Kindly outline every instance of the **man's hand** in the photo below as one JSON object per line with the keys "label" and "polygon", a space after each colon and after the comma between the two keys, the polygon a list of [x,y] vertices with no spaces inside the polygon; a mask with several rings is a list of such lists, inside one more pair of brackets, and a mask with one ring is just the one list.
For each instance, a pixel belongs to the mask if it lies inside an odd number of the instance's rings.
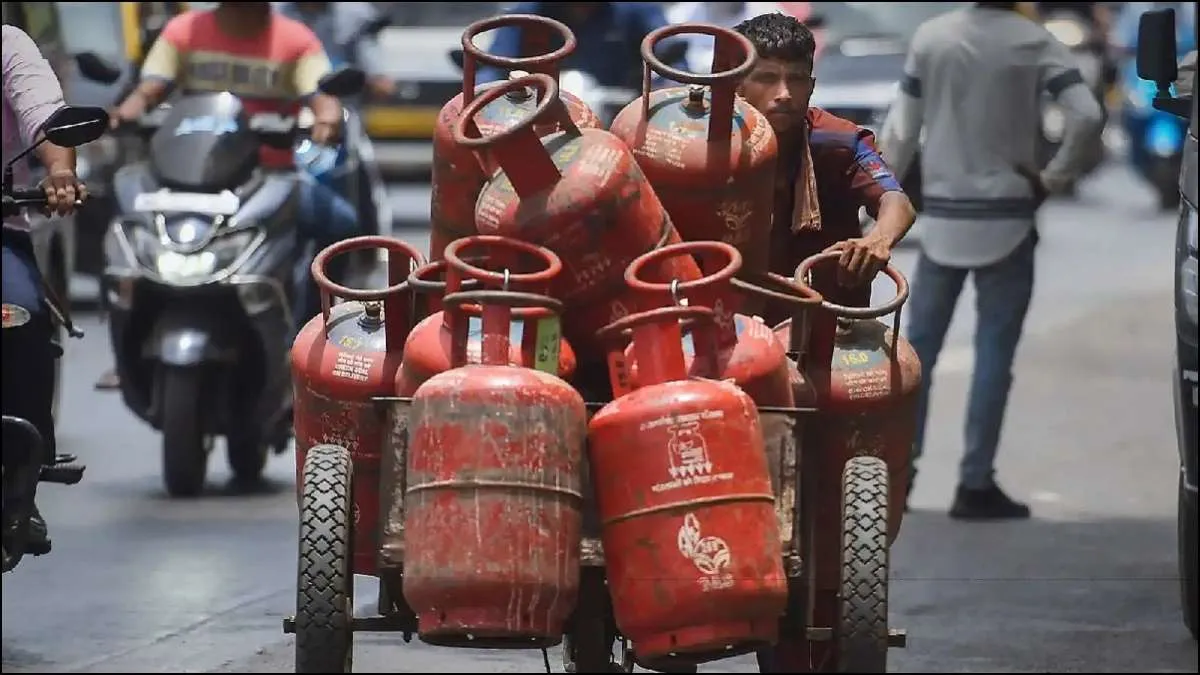
{"label": "man's hand", "polygon": [[74,212],[77,200],[81,201],[87,198],[87,190],[85,185],[79,181],[73,170],[64,168],[52,170],[46,178],[42,180],[41,185],[45,192],[47,199],[47,212],[54,215],[65,216]]}
{"label": "man's hand", "polygon": [[1023,167],[1018,166],[1016,169],[1018,173],[1028,181],[1032,192],[1035,208],[1040,208],[1048,197],[1050,192],[1039,174],[1031,172]]}
{"label": "man's hand", "polygon": [[341,119],[316,119],[311,128],[310,135],[313,142],[320,145],[331,145],[337,141],[340,135],[341,127]]}
{"label": "man's hand", "polygon": [[395,82],[391,77],[377,75],[370,78],[367,83],[367,89],[372,98],[379,100],[385,100],[391,97],[396,93],[397,87]]}
{"label": "man's hand", "polygon": [[123,102],[114,110],[110,112],[110,127],[116,129],[119,123],[137,121],[144,113],[146,108],[144,99],[135,92]]}
{"label": "man's hand", "polygon": [[856,288],[871,283],[879,272],[890,262],[891,247],[883,237],[869,235],[863,237],[845,240],[828,247],[824,252],[840,251],[838,278],[839,285],[848,288]]}

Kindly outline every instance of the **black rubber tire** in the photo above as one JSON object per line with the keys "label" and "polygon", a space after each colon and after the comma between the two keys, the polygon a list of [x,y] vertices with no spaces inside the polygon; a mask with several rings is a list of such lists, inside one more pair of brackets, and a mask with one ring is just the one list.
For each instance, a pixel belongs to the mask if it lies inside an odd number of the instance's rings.
{"label": "black rubber tire", "polygon": [[888,470],[884,461],[876,457],[853,457],[845,464],[843,475],[841,574],[837,631],[838,649],[838,673],[885,673],[887,666],[888,638],[888,591],[890,552],[888,544]]}
{"label": "black rubber tire", "polygon": [[1183,474],[1181,470],[1178,491],[1178,561],[1180,578],[1181,604],[1185,624],[1194,639],[1200,640],[1200,583],[1198,579],[1200,560],[1198,553],[1200,546],[1197,517],[1198,511],[1196,497],[1190,499],[1184,485]]}
{"label": "black rubber tire", "polygon": [[307,452],[303,472],[300,511],[297,598],[295,625],[295,673],[352,673],[353,641],[353,576],[351,568],[352,534],[352,466],[350,454],[345,448],[333,445],[317,445]]}
{"label": "black rubber tire", "polygon": [[162,421],[162,447],[163,477],[168,494],[174,497],[191,497],[199,495],[204,490],[207,469],[208,449],[202,423],[201,371],[197,368],[166,367],[161,371]]}

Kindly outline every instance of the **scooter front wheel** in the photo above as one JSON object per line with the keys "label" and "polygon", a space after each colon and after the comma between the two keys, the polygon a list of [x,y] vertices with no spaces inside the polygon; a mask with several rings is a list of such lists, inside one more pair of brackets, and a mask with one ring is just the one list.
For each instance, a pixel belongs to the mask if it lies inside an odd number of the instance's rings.
{"label": "scooter front wheel", "polygon": [[160,371],[161,414],[163,477],[168,494],[173,497],[189,497],[199,495],[205,484],[209,446],[202,424],[201,371],[194,367],[167,367]]}

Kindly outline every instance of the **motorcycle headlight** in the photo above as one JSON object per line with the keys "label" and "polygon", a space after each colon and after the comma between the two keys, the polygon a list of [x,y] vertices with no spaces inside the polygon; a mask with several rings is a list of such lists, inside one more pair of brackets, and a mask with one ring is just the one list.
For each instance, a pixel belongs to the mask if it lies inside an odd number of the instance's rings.
{"label": "motorcycle headlight", "polygon": [[1066,46],[1070,48],[1077,47],[1083,43],[1086,37],[1084,29],[1077,22],[1066,20],[1051,20],[1044,24],[1045,28],[1057,39]]}
{"label": "motorcycle headlight", "polygon": [[162,279],[169,283],[189,285],[199,283],[234,266],[258,234],[256,230],[244,229],[231,233],[217,236],[201,250],[190,253],[180,253],[159,248],[153,259],[153,268]]}
{"label": "motorcycle headlight", "polygon": [[168,238],[174,243],[186,247],[200,245],[209,235],[214,226],[214,221],[210,218],[189,215],[166,218],[163,228]]}

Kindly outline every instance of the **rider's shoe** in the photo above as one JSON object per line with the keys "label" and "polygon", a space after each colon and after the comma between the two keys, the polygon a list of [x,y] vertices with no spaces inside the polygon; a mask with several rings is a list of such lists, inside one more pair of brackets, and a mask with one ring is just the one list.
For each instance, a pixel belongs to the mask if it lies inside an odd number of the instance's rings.
{"label": "rider's shoe", "polygon": [[108,390],[116,390],[120,388],[120,378],[114,367],[104,372],[95,383],[95,389],[103,391]]}
{"label": "rider's shoe", "polygon": [[47,525],[39,510],[35,505],[28,521],[28,538],[26,546],[27,552],[32,555],[44,555],[50,552],[52,545],[51,539],[49,538]]}

